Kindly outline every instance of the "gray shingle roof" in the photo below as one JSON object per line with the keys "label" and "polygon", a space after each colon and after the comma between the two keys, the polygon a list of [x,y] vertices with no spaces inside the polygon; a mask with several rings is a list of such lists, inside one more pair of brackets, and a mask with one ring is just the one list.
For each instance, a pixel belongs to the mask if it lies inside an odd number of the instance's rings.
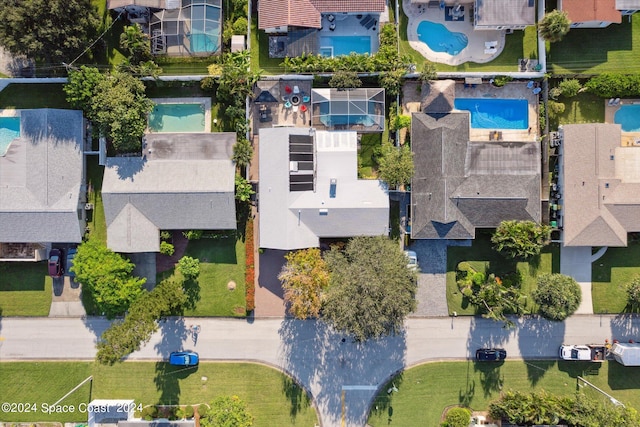
{"label": "gray shingle roof", "polygon": [[69,110],[40,109],[36,110],[17,110],[21,120],[20,137],[12,142],[5,156],[0,158],[0,242],[69,242],[78,243],[82,241],[83,230],[78,217],[79,199],[83,173],[83,162],[82,143],[84,130],[82,112]]}
{"label": "gray shingle roof", "polygon": [[537,144],[517,142],[469,142],[469,112],[455,112],[446,114],[434,114],[414,113],[412,117],[411,141],[414,154],[415,172],[412,182],[412,239],[466,239],[475,237],[475,228],[495,227],[503,220],[511,219],[540,221],[540,181],[539,148]]}
{"label": "gray shingle roof", "polygon": [[[260,128],[260,183],[259,192],[260,214],[260,247],[287,250],[318,247],[320,237],[348,237],[362,235],[380,235],[388,233],[389,201],[387,191],[377,180],[357,180],[357,141],[355,132],[314,132],[316,165],[315,182],[315,191],[289,191],[289,135],[309,135],[309,128]],[[337,181],[335,197],[331,197],[330,181],[334,177]]]}
{"label": "gray shingle roof", "polygon": [[234,179],[235,167],[230,158],[235,137],[235,133],[200,133],[196,134],[150,134],[146,136],[145,157],[129,157],[107,158],[103,183],[103,200],[107,225],[107,246],[115,251],[130,253],[159,251],[159,230],[204,229],[236,229],[234,190]]}

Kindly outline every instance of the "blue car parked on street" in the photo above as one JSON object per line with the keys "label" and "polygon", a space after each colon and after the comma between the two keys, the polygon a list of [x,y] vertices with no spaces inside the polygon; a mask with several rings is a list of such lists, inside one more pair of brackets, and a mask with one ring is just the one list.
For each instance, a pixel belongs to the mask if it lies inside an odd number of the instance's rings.
{"label": "blue car parked on street", "polygon": [[199,357],[197,353],[192,351],[184,351],[180,352],[171,352],[169,361],[170,365],[178,366],[182,366],[189,367],[198,365],[199,361]]}

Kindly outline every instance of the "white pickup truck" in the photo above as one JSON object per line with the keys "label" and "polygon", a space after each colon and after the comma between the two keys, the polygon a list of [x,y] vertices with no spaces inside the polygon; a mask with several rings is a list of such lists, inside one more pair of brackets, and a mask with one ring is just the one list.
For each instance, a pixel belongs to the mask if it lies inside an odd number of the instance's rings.
{"label": "white pickup truck", "polygon": [[564,360],[588,361],[597,362],[602,362],[606,359],[607,349],[605,345],[592,344],[586,345],[563,345],[559,348],[559,357]]}

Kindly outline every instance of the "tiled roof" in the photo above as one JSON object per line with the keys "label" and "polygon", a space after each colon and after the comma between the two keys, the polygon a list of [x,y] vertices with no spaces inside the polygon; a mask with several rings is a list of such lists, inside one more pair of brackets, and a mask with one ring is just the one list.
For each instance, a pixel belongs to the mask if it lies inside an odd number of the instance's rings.
{"label": "tiled roof", "polygon": [[259,2],[258,21],[258,29],[264,29],[282,26],[292,26],[314,28],[321,28],[321,17],[320,13],[309,0],[262,0]]}
{"label": "tiled roof", "polygon": [[615,23],[621,23],[622,19],[620,11],[616,10],[615,0],[562,0],[562,10],[568,13],[568,18],[573,22],[603,21]]}
{"label": "tiled roof", "polygon": [[320,13],[331,12],[376,12],[383,13],[385,5],[385,0],[310,0],[310,1]]}

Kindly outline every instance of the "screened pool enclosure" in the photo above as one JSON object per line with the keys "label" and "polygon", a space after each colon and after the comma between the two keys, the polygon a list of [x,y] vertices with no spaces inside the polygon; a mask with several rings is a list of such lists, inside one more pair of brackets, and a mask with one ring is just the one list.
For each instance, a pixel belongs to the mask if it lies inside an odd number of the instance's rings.
{"label": "screened pool enclosure", "polygon": [[154,13],[151,18],[150,27],[152,54],[166,54],[172,56],[195,55],[208,55],[216,53],[220,50],[221,42],[221,23],[222,19],[221,0],[182,0],[181,7],[174,9],[167,9]]}
{"label": "screened pool enclosure", "polygon": [[312,126],[320,130],[353,130],[361,132],[380,132],[384,131],[385,99],[384,89],[376,88],[361,88],[348,90],[328,89],[315,89],[311,91],[312,113]]}

